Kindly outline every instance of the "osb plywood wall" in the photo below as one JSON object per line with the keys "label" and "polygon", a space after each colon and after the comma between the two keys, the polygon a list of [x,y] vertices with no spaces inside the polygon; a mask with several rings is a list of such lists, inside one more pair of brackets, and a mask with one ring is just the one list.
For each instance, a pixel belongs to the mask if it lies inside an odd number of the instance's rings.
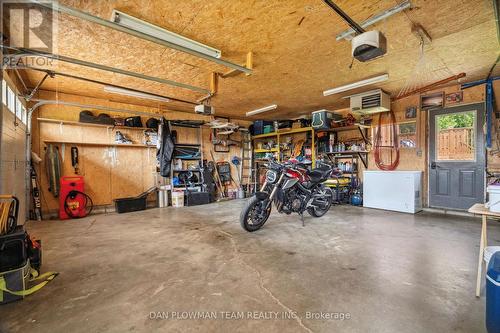
{"label": "osb plywood wall", "polygon": [[[419,110],[420,99],[420,95],[416,94],[406,98],[395,101],[390,105],[395,114],[397,123],[413,121],[417,122],[417,148],[400,148],[400,161],[397,170],[412,170],[423,171],[423,189],[424,203],[427,203],[428,175],[427,171],[429,134],[428,123],[428,112]],[[464,101],[460,104],[480,103],[485,101],[485,85],[480,85],[475,87],[463,90],[463,95]],[[487,152],[487,161],[489,169],[496,168],[500,169],[500,155]],[[460,85],[456,84],[424,93],[427,94],[443,91],[445,94],[455,92],[460,90]],[[405,114],[406,108],[412,106],[417,106],[417,118],[411,119],[406,119]],[[357,131],[343,132],[339,135],[339,139],[341,140],[359,136]],[[368,170],[378,170],[374,158],[374,152],[369,153]],[[378,116],[375,116],[372,127],[369,131],[370,137],[373,140],[373,130],[378,124]],[[500,84],[497,80],[493,87],[497,96],[500,96]],[[389,117],[383,117],[384,122]],[[500,109],[497,103],[497,111]],[[361,164],[361,170],[365,169]],[[387,158],[383,160],[389,162]]]}
{"label": "osb plywood wall", "polygon": [[[79,150],[79,160],[80,174],[85,178],[85,190],[92,198],[95,205],[102,206],[111,205],[113,199],[121,197],[135,196],[156,184],[156,149],[141,147],[119,147],[93,146],[73,144],[58,145],[63,159],[63,176],[71,176],[75,174],[74,170],[71,164],[71,146],[77,146]],[[115,130],[109,128],[44,122],[35,120],[39,118],[47,118],[71,121],[78,121],[79,113],[82,109],[78,107],[59,105],[46,105],[39,108],[33,116],[33,150],[44,160],[46,143],[43,141],[68,141],[86,143],[114,143]],[[93,98],[42,91],[39,97],[45,99],[57,99],[84,104],[98,105],[128,110],[153,113],[160,112],[155,108],[127,105]],[[44,212],[53,212],[59,209],[58,199],[49,192],[45,165],[42,161],[36,168],[41,183],[42,199],[42,207]],[[200,143],[197,129],[173,128],[177,131],[179,143]],[[163,112],[165,118],[171,120],[210,120],[210,117],[197,115],[193,113],[177,112]],[[206,127],[202,129],[204,159],[211,160],[210,151],[212,147],[210,140],[210,129]],[[215,161],[229,161],[232,156],[241,156],[240,146],[231,146],[230,153],[214,153]],[[136,144],[142,143],[142,130],[118,129]],[[107,113],[114,117],[125,117],[131,114],[100,111],[92,111],[96,114],[102,112]],[[235,140],[240,140],[238,133],[230,137]],[[235,178],[237,170],[232,165],[232,174]],[[237,121],[243,126],[248,126],[249,122]],[[144,124],[149,117],[143,115],[142,120]]]}

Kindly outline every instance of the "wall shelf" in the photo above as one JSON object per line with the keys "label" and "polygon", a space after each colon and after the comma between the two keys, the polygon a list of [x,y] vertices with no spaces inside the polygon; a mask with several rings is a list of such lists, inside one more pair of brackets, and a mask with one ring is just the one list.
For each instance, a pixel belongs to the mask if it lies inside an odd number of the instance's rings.
{"label": "wall shelf", "polygon": [[270,137],[287,135],[292,134],[305,132],[312,131],[312,127],[303,127],[305,128],[300,128],[294,129],[287,131],[279,132],[275,132],[257,135],[252,136],[252,139],[257,139]]}
{"label": "wall shelf", "polygon": [[86,146],[108,147],[115,147],[136,148],[156,148],[156,146],[154,145],[136,144],[128,144],[106,143],[100,143],[84,142],[64,141],[60,141],[44,140],[45,145],[46,144],[62,144]]}
{"label": "wall shelf", "polygon": [[278,150],[278,148],[274,148],[272,149],[254,149],[253,151],[256,153],[262,153],[273,152],[277,152]]}
{"label": "wall shelf", "polygon": [[94,127],[108,128],[115,129],[142,130],[140,131],[147,130],[153,130],[153,129],[145,127],[134,127],[122,126],[112,125],[100,124],[88,123],[76,121],[72,121],[64,120],[49,118],[37,118],[37,121],[42,122],[60,124],[77,126]]}
{"label": "wall shelf", "polygon": [[329,129],[325,129],[315,130],[318,132],[334,132],[349,131],[361,129],[368,129],[371,127],[367,125],[358,124],[354,124],[356,125],[338,127],[334,127]]}
{"label": "wall shelf", "polygon": [[361,160],[366,170],[368,167],[368,151],[344,151],[340,152],[325,152],[328,156],[332,162],[336,162],[334,160],[338,158],[342,159],[343,158],[350,158],[358,156],[357,157]]}

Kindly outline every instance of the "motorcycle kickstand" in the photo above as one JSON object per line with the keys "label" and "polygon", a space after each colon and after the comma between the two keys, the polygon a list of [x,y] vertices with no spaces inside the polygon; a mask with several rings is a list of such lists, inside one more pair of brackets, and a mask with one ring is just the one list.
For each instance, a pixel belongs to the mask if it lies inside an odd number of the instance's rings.
{"label": "motorcycle kickstand", "polygon": [[303,213],[301,213],[300,216],[302,222],[302,226],[305,227],[305,223]]}

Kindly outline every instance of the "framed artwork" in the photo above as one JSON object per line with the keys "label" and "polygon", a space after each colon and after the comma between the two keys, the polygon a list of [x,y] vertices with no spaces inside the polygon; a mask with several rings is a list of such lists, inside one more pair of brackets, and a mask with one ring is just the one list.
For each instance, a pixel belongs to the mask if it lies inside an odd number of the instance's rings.
{"label": "framed artwork", "polygon": [[420,106],[421,110],[428,110],[432,108],[438,108],[443,106],[444,104],[444,93],[442,92],[438,92],[433,94],[425,95],[421,95],[420,100]]}
{"label": "framed artwork", "polygon": [[463,91],[460,91],[451,93],[445,95],[445,101],[446,105],[450,105],[457,104],[463,102]]}
{"label": "framed artwork", "polygon": [[417,125],[416,121],[410,121],[412,122],[407,122],[398,124],[398,134],[399,144],[400,148],[416,148],[416,143],[417,139],[416,135],[417,129]]}
{"label": "framed artwork", "polygon": [[410,106],[406,108],[405,114],[405,118],[408,119],[416,118],[417,113],[417,107],[415,106]]}

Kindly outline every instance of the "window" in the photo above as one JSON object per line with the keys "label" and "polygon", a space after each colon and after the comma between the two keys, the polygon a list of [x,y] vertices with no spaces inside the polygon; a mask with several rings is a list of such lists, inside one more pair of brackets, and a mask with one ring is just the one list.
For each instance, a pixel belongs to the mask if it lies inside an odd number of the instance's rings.
{"label": "window", "polygon": [[2,80],[2,101],[4,105],[7,105],[7,84],[5,80]]}
{"label": "window", "polygon": [[23,119],[22,112],[22,106],[21,102],[17,96],[16,97],[16,104],[15,109],[16,117],[21,120]]}
{"label": "window", "polygon": [[468,111],[441,115],[437,115],[435,119],[436,133],[436,159],[440,161],[454,161],[475,160],[475,136],[476,111]]}
{"label": "window", "polygon": [[21,119],[24,124],[27,125],[27,110],[25,106],[23,104],[22,106],[22,119]]}
{"label": "window", "polygon": [[13,113],[15,113],[15,94],[9,86],[7,86],[7,106],[9,110]]}

